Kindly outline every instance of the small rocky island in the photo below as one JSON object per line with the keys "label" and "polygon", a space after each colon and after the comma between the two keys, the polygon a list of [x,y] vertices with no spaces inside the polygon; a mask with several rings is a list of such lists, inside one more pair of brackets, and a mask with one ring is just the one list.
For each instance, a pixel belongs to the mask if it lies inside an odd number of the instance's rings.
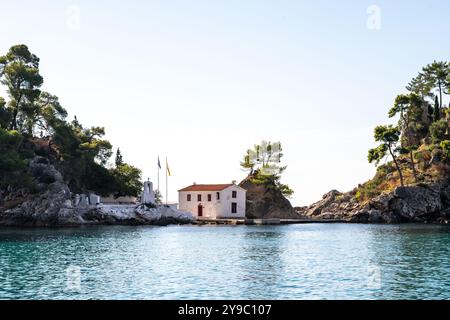
{"label": "small rocky island", "polygon": [[[39,187],[39,192],[31,194],[26,190],[20,190],[2,197],[2,202],[10,204],[11,208],[5,207],[0,207],[0,226],[17,227],[67,227],[91,225],[153,225],[186,224],[193,222],[192,215],[167,206],[155,204],[150,183],[146,182],[142,196],[142,203],[125,205],[121,204],[83,204],[73,196],[59,171],[44,157],[36,156],[29,162],[29,170]],[[144,200],[150,198],[149,202]]]}
{"label": "small rocky island", "polygon": [[[125,162],[122,153],[117,149],[114,164],[110,161],[113,154],[111,143],[105,139],[105,129],[97,126],[86,128],[74,117],[72,121],[67,120],[68,113],[61,105],[57,96],[41,90],[43,78],[40,74],[38,57],[30,52],[26,45],[12,46],[4,56],[0,56],[0,83],[4,85],[9,99],[0,98],[0,226],[35,227],[52,227],[108,224],[151,225],[183,224],[193,222],[192,216],[169,206],[164,206],[148,193],[149,185],[142,191],[142,171]],[[426,67],[407,85],[407,93],[398,95],[387,115],[398,123],[375,127],[374,137],[379,146],[368,151],[368,160],[378,167],[374,178],[346,193],[334,190],[326,194],[319,202],[305,208],[293,208],[288,198],[294,193],[289,186],[281,183],[281,176],[287,167],[280,164],[283,156],[280,142],[263,141],[246,152],[241,167],[249,172],[248,177],[239,186],[247,190],[246,213],[247,219],[277,219],[330,222],[335,220],[356,223],[393,223],[414,222],[449,223],[450,216],[450,106],[444,104],[443,97],[450,88],[450,64],[446,62],[434,62]],[[125,205],[103,204],[99,201],[85,201],[86,195],[93,193],[112,198],[128,197],[141,198],[139,203]]]}
{"label": "small rocky island", "polygon": [[253,182],[254,175],[250,175],[240,183],[241,187],[247,190],[247,202],[246,215],[248,219],[299,219],[301,217],[293,207],[291,203],[280,190],[273,188],[269,188],[262,184],[257,184]]}

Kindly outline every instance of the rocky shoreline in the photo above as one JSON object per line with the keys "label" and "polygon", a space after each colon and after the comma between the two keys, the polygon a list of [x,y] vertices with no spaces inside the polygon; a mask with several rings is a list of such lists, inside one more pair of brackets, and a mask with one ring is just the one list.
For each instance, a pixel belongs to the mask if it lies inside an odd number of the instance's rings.
{"label": "rocky shoreline", "polygon": [[[12,209],[0,212],[0,227],[72,227],[87,226],[110,225],[127,225],[131,226],[140,225],[150,225],[165,226],[173,224],[190,224],[195,221],[190,214],[178,211],[169,207],[161,206],[154,208],[146,208],[141,205],[99,205],[93,209],[83,210],[77,209],[67,203],[63,204],[61,207],[55,206],[48,207],[45,211],[38,211],[33,205],[36,201],[26,202]],[[41,205],[37,207],[43,208]]]}
{"label": "rocky shoreline", "polygon": [[415,185],[402,187],[398,187],[392,192],[383,194],[366,202],[361,203],[356,200],[353,192],[344,193],[334,190],[324,195],[322,200],[308,207],[296,208],[296,212],[300,215],[306,217],[324,220],[331,219],[336,219],[343,220],[350,223],[385,223],[389,224],[398,223],[433,223],[450,224],[450,183],[447,179],[442,181],[433,183],[423,183]]}
{"label": "rocky shoreline", "polygon": [[[357,201],[354,192],[343,193],[334,190],[324,195],[322,200],[308,207],[293,208],[290,203],[281,193],[258,186],[252,185],[247,178],[241,184],[248,192],[247,207],[248,205],[247,219],[307,219],[324,222],[337,220],[352,223],[433,223],[450,224],[450,181],[446,179],[433,183],[425,183],[397,188],[392,192],[383,194],[366,202]],[[37,181],[37,192],[30,194],[23,190],[18,190],[0,193],[0,226],[13,227],[69,227],[95,225],[151,225],[190,224],[196,222],[191,214],[163,206],[153,208],[142,205],[98,205],[92,208],[80,208],[74,205],[71,193],[60,172],[44,157],[36,157],[29,162],[29,169]]]}
{"label": "rocky shoreline", "polygon": [[1,196],[0,211],[0,226],[9,227],[71,227],[93,225],[153,225],[186,224],[190,223],[194,220],[190,214],[162,206],[152,208],[142,205],[98,205],[92,208],[81,208],[74,205],[71,193],[61,174],[44,157],[35,157],[29,164],[29,169],[37,181],[37,193],[29,194],[23,190],[17,190]]}

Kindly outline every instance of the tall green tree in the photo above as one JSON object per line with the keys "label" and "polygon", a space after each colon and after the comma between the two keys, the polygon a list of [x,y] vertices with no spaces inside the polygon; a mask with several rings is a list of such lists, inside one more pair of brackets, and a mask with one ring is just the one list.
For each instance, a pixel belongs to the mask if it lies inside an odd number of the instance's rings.
{"label": "tall green tree", "polygon": [[427,118],[428,122],[424,125],[428,126],[433,120],[434,109],[430,102],[431,99],[433,99],[434,95],[432,91],[434,86],[425,78],[424,74],[420,73],[416,77],[412,79],[406,88],[409,92],[415,94],[420,97],[421,105],[423,112],[426,113]]}
{"label": "tall green tree", "polygon": [[[66,120],[67,112],[60,103],[58,97],[40,90],[43,80],[39,72],[39,58],[30,52],[26,45],[18,45],[11,48],[6,55],[0,55],[0,84],[5,85],[8,96],[7,102],[0,96],[0,187],[3,189],[10,186],[22,188],[28,186],[32,187],[32,178],[28,173],[27,166],[28,160],[38,154],[48,158],[62,174],[71,191],[75,193],[94,191],[102,195],[118,194],[129,195],[137,195],[141,188],[140,170],[123,162],[122,155],[118,156],[117,167],[113,169],[106,168],[106,164],[112,155],[112,145],[104,138],[105,132],[104,128],[95,126],[90,128],[83,127],[76,117],[71,123]],[[39,130],[42,138],[45,133],[46,139],[34,139],[35,135]]]}
{"label": "tall green tree", "polygon": [[432,88],[433,90],[433,85],[426,78],[424,74],[420,73],[419,74],[419,75],[411,80],[409,84],[405,88],[412,93],[413,93],[417,94],[424,102],[427,98],[431,98],[433,97]]}
{"label": "tall green tree", "polygon": [[252,174],[256,170],[262,173],[265,173],[269,175],[273,175],[282,174],[286,167],[280,166],[281,160],[283,156],[281,143],[279,142],[262,141],[260,144],[254,145],[253,149],[249,149],[244,157],[244,159],[241,163],[241,167],[246,170],[250,170]]}
{"label": "tall green tree", "polygon": [[120,148],[118,148],[116,152],[115,164],[117,168],[118,167],[124,164],[123,157],[121,153]]}
{"label": "tall green tree", "polygon": [[441,141],[440,146],[443,151],[444,158],[448,161],[449,159],[450,161],[450,140],[443,140],[445,141]]}
{"label": "tall green tree", "polygon": [[400,113],[399,125],[401,129],[402,136],[401,143],[402,147],[400,152],[409,154],[411,167],[416,182],[418,182],[418,178],[414,158],[414,151],[418,149],[419,145],[414,139],[417,131],[417,127],[420,123],[422,112],[421,104],[422,104],[421,98],[416,94],[413,93],[408,95],[400,95],[395,98],[394,106],[390,109],[389,114],[390,119]]}
{"label": "tall green tree", "polygon": [[109,141],[102,139],[105,133],[104,128],[94,127],[86,129],[78,122],[67,123],[66,121],[57,121],[54,127],[51,140],[58,151],[65,178],[69,183],[69,187],[75,192],[98,191],[88,186],[92,185],[93,176],[98,176],[97,180],[103,180],[104,184],[98,183],[101,185],[107,184],[113,186],[106,178],[109,173],[104,167],[112,154],[112,147]]}
{"label": "tall green tree", "polygon": [[67,116],[67,112],[61,105],[59,101],[58,97],[54,96],[47,92],[41,92],[39,98],[36,102],[36,112],[30,120],[29,126],[31,126],[31,130],[37,129],[43,131],[48,135],[52,135],[54,131],[53,127],[65,120]]}
{"label": "tall green tree", "polygon": [[440,98],[439,103],[440,108],[444,107],[443,106],[443,93],[445,93],[445,88],[448,84],[447,82],[447,78],[450,72],[450,63],[443,61],[434,61],[433,63],[429,64],[423,68],[423,77],[427,80],[429,84],[437,89]]}
{"label": "tall green tree", "polygon": [[23,45],[16,45],[11,48],[6,55],[0,57],[0,82],[6,86],[10,100],[8,106],[11,111],[11,118],[10,129],[15,130],[28,131],[27,133],[31,135],[30,129],[30,125],[25,123],[35,114],[36,110],[35,100],[40,96],[40,88],[43,83],[43,79],[39,72],[39,58],[30,52],[27,46]]}
{"label": "tall green tree", "polygon": [[137,168],[133,166],[127,164],[123,164],[111,170],[116,182],[116,186],[114,194],[115,197],[126,196],[132,196],[137,197],[142,190],[142,172]]}
{"label": "tall green tree", "polygon": [[436,121],[440,120],[440,114],[441,116],[440,107],[439,101],[437,95],[435,98],[435,102],[433,110],[433,120]]}
{"label": "tall green tree", "polygon": [[400,130],[396,127],[390,126],[376,126],[374,134],[375,141],[382,143],[376,148],[370,149],[368,153],[368,161],[371,163],[375,162],[378,167],[380,161],[386,157],[389,153],[394,163],[400,178],[401,186],[404,186],[404,180],[402,171],[397,157],[400,151],[398,145],[400,137]]}
{"label": "tall green tree", "polygon": [[440,119],[442,120],[435,121],[430,127],[430,134],[433,144],[437,144],[446,139],[448,128],[448,123],[446,119]]}
{"label": "tall green tree", "polygon": [[286,196],[291,196],[294,192],[289,186],[281,183],[281,176],[288,166],[281,166],[281,160],[283,155],[281,143],[279,142],[262,141],[260,144],[256,144],[252,149],[248,149],[243,161],[241,161],[241,166],[244,170],[249,171],[252,178],[253,183],[264,185],[268,188],[272,188],[281,192]]}
{"label": "tall green tree", "polygon": [[10,121],[10,113],[8,109],[6,107],[6,100],[5,102],[4,98],[0,97],[0,128],[4,128],[5,129],[9,127]]}
{"label": "tall green tree", "polygon": [[18,131],[12,131],[0,128],[0,188],[4,189],[11,186],[23,188],[32,183],[31,178],[28,174],[27,169],[27,163],[20,153],[20,150],[23,143],[23,137]]}

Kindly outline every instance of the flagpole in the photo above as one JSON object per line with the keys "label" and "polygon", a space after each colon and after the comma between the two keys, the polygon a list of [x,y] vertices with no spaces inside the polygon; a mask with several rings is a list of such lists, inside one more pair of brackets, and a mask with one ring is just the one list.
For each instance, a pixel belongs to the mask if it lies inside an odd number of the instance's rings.
{"label": "flagpole", "polygon": [[160,168],[161,170],[160,166],[160,162],[159,157],[158,155],[158,162],[157,166],[158,168],[157,183],[158,187],[157,187],[159,195],[160,193]]}
{"label": "flagpole", "polygon": [[166,159],[166,205],[168,205],[168,165],[167,156]]}

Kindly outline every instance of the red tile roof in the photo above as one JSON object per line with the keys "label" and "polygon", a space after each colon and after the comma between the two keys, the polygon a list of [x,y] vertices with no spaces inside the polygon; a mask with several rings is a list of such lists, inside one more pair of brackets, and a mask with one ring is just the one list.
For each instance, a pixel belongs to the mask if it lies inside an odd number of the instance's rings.
{"label": "red tile roof", "polygon": [[233,184],[207,184],[209,185],[203,184],[198,184],[196,185],[192,185],[186,188],[179,190],[179,192],[192,191],[192,192],[201,191],[221,191],[231,186],[233,186]]}

